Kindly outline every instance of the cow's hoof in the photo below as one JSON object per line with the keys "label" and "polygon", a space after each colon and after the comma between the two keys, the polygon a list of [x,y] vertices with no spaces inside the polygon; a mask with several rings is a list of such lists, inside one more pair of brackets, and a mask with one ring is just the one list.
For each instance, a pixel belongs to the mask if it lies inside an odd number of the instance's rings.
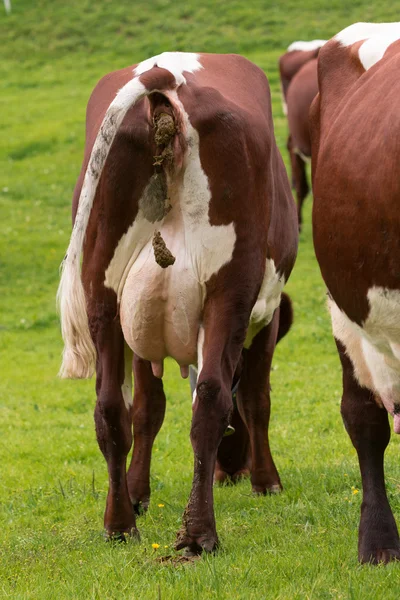
{"label": "cow's hoof", "polygon": [[134,527],[129,530],[125,531],[111,531],[105,530],[104,535],[106,542],[110,542],[125,543],[131,539],[135,540],[140,541],[140,534],[137,528]]}
{"label": "cow's hoof", "polygon": [[400,561],[400,548],[395,548],[393,549],[377,549],[369,551],[366,550],[360,551],[359,557],[359,561],[364,564],[370,564],[375,565],[382,564],[386,564],[393,561]]}
{"label": "cow's hoof", "polygon": [[142,515],[146,513],[149,507],[150,503],[150,498],[144,498],[146,499],[138,500],[132,500],[132,504],[134,512],[138,516]]}
{"label": "cow's hoof", "polygon": [[230,485],[235,484],[242,479],[248,478],[250,475],[250,469],[246,468],[241,469],[232,474],[225,471],[221,469],[216,468],[214,475],[214,483],[221,485]]}
{"label": "cow's hoof", "polygon": [[185,549],[185,556],[190,557],[199,555],[204,551],[208,553],[212,553],[216,551],[219,545],[217,534],[208,534],[197,536],[193,536],[183,531],[178,533],[175,548],[177,550]]}
{"label": "cow's hoof", "polygon": [[279,483],[274,483],[276,484],[271,484],[264,486],[256,485],[252,485],[252,490],[254,495],[264,495],[262,496],[279,494],[282,492],[283,488],[281,484]]}

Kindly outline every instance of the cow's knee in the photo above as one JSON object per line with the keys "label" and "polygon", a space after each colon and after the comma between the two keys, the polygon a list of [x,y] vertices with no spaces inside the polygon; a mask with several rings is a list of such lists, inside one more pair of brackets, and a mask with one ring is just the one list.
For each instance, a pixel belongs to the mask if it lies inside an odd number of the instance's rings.
{"label": "cow's knee", "polygon": [[226,430],[229,424],[229,419],[232,408],[231,396],[230,391],[218,377],[209,377],[199,382],[196,388],[196,398],[194,408],[191,432],[192,441],[201,441],[203,435],[207,430],[207,437],[211,436],[217,438],[221,437]]}
{"label": "cow's knee", "polygon": [[221,392],[221,381],[215,377],[211,377],[201,381],[197,385],[196,390],[196,394],[198,399],[201,403],[205,405],[209,405],[218,397]]}

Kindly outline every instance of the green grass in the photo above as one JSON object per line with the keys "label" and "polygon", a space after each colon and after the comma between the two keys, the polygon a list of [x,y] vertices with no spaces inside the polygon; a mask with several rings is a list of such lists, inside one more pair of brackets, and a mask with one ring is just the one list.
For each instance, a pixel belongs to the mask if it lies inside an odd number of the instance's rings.
{"label": "green grass", "polygon": [[[297,265],[287,288],[294,301],[295,323],[292,332],[278,347],[274,362],[271,431],[271,446],[285,489],[280,497],[252,497],[248,481],[231,488],[215,489],[217,525],[223,548],[214,556],[205,556],[193,564],[178,563],[172,545],[191,486],[192,454],[189,438],[191,405],[187,382],[180,380],[177,366],[169,362],[164,380],[168,401],[165,424],[156,441],[152,469],[152,503],[148,515],[139,519],[142,542],[113,546],[102,541],[102,520],[106,491],[106,466],[96,444],[93,421],[94,381],[61,381],[56,378],[62,347],[54,303],[59,265],[68,242],[70,227],[70,199],[83,152],[85,105],[99,76],[165,50],[240,52],[260,65],[268,74],[272,89],[276,137],[285,157],[286,124],[281,111],[276,58],[292,40],[328,37],[356,20],[396,20],[400,3],[389,0],[374,2],[335,0],[328,2],[283,0],[279,2],[188,0],[184,3],[163,0],[143,1],[13,0],[13,13],[8,17],[0,11],[0,135],[0,371],[0,598],[186,599],[191,598],[351,599],[398,598],[399,566],[359,567],[356,556],[358,515],[361,500],[359,472],[354,451],[343,428],[339,412],[341,376],[325,306],[324,289],[312,249],[309,199],[307,206]],[[388,490],[395,515],[400,516],[400,488],[399,439],[392,439],[386,458]],[[159,557],[170,555],[174,559],[160,563]]]}

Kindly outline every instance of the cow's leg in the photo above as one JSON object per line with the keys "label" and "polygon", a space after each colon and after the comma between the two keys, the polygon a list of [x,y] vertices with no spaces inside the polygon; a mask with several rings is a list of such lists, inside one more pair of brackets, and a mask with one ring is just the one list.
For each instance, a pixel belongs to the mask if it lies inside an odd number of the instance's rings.
{"label": "cow's leg", "polygon": [[[232,410],[230,418],[230,425],[232,428],[226,432],[219,446],[217,456],[214,474],[214,481],[221,484],[228,483],[235,483],[240,479],[250,475],[250,464],[251,458],[249,437],[247,429],[239,413],[236,402],[236,390],[232,394]],[[189,370],[191,394],[194,395],[197,383],[198,370],[191,366]],[[238,386],[238,381],[234,379],[234,387]]]}
{"label": "cow's leg", "polygon": [[241,417],[235,400],[230,419],[230,424],[234,429],[234,433],[223,438],[218,449],[217,458],[214,475],[214,481],[218,483],[235,483],[239,480],[250,475],[251,461],[250,443],[249,434],[246,426]]}
{"label": "cow's leg", "polygon": [[203,550],[212,551],[218,546],[213,505],[213,477],[218,447],[227,428],[232,408],[231,386],[234,374],[241,352],[251,308],[251,299],[246,301],[236,289],[236,296],[233,300],[225,286],[224,294],[221,290],[217,298],[208,299],[204,308],[203,324],[199,336],[199,359],[200,371],[197,383],[195,400],[193,404],[193,416],[190,436],[194,453],[194,475],[190,497],[184,514],[182,530],[178,534],[176,549],[187,548],[189,553],[199,553]]}
{"label": "cow's leg", "polygon": [[150,363],[135,356],[134,361],[134,375],[135,389],[133,405],[133,428],[134,444],[132,458],[127,476],[129,493],[132,503],[137,514],[148,508],[150,499],[150,470],[151,456],[154,440],[161,427],[164,419],[166,402],[162,380],[154,376]]}
{"label": "cow's leg", "polygon": [[[98,359],[96,368],[97,372],[96,388],[97,394],[97,401],[95,409],[95,421],[98,444],[107,462],[109,481],[109,486],[104,521],[106,533],[110,538],[124,539],[126,534],[137,535],[134,512],[129,498],[126,475],[126,459],[132,443],[132,431],[129,401],[127,397],[123,392],[126,379],[125,368],[124,342],[119,319],[93,319],[89,318],[92,328],[96,330],[95,339]],[[129,363],[129,369],[133,368]]]}
{"label": "cow's leg", "polygon": [[400,550],[398,530],[387,498],[384,477],[384,453],[390,438],[390,429],[386,410],[378,406],[372,393],[366,388],[360,386],[355,377],[352,363],[346,353],[343,345],[336,339],[343,370],[343,393],[341,409],[344,424],[358,455],[363,487],[363,500],[361,508],[361,516],[359,528],[359,544],[358,553],[360,562],[372,563],[387,562],[396,559],[400,559]]}
{"label": "cow's leg", "polygon": [[[252,482],[254,491],[258,493],[277,492],[281,490],[280,480],[271,455],[268,440],[268,430],[270,410],[270,391],[269,376],[275,344],[289,331],[293,320],[293,311],[289,296],[283,292],[281,299],[280,307],[275,312],[274,319],[269,326],[262,329],[254,339],[249,350],[243,350],[237,399],[231,419],[231,423],[236,430],[235,434],[223,438],[218,451],[216,468],[214,477],[216,481],[221,482],[228,480],[234,482],[252,472]],[[252,459],[252,452],[254,457],[254,469],[251,469]],[[243,417],[240,416],[238,406]],[[279,319],[278,328],[276,323]],[[250,444],[249,431],[251,436]]]}
{"label": "cow's leg", "polygon": [[251,478],[252,488],[255,493],[262,494],[279,492],[282,488],[279,476],[272,457],[269,444],[268,431],[270,415],[270,372],[273,354],[277,339],[279,324],[279,309],[278,307],[270,324],[266,326],[255,336],[249,349],[243,352],[244,357],[242,372],[239,385],[237,403],[240,412],[249,432],[251,449]]}
{"label": "cow's leg", "polygon": [[290,137],[289,137],[287,145],[290,157],[292,174],[292,184],[296,192],[298,216],[299,227],[299,231],[301,231],[302,225],[302,207],[305,199],[309,192],[309,187],[306,172],[306,165],[302,157],[294,151],[293,144]]}

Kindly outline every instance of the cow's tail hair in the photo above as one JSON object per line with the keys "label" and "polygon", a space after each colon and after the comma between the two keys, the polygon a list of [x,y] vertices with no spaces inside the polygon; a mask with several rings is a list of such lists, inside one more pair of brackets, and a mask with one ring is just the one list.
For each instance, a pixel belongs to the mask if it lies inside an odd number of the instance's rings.
{"label": "cow's tail hair", "polygon": [[290,298],[287,294],[283,292],[281,296],[280,308],[279,325],[277,339],[277,343],[287,334],[291,327],[293,322],[293,312],[292,303]]}
{"label": "cow's tail hair", "polygon": [[93,374],[96,361],[96,352],[89,328],[85,294],[81,278],[80,267],[80,260],[87,227],[98,183],[113,140],[128,110],[139,100],[150,93],[140,81],[138,77],[134,77],[119,91],[107,110],[95,141],[87,167],[79,200],[78,208],[67,252],[60,268],[61,278],[57,294],[57,304],[60,315],[62,335],[64,342],[64,347],[62,363],[59,374],[61,378],[90,378]]}

